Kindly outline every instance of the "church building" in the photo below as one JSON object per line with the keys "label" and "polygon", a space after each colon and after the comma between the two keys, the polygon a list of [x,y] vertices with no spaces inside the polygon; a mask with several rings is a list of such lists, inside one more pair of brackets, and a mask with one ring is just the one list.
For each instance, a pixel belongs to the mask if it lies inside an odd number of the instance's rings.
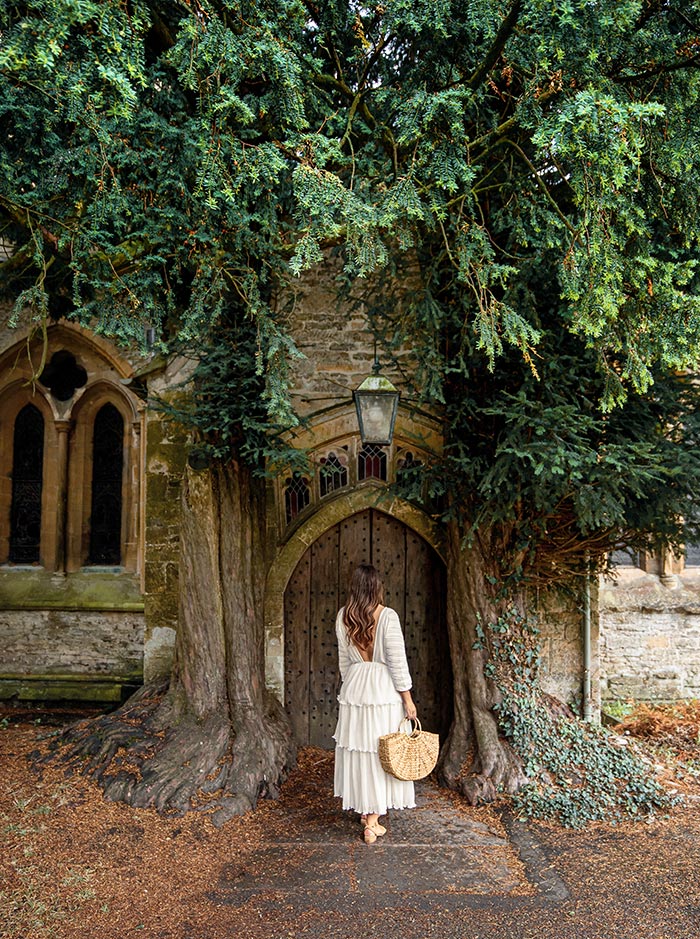
{"label": "church building", "polygon": [[[46,343],[26,327],[0,328],[0,698],[18,701],[83,701],[117,704],[144,680],[168,677],[177,623],[180,483],[190,444],[184,429],[147,405],[150,399],[181,395],[191,362],[131,354],[81,327],[62,320],[48,327]],[[298,743],[331,746],[338,684],[334,622],[352,568],[363,560],[376,564],[386,581],[388,605],[396,609],[403,624],[418,706],[425,724],[445,734],[452,718],[450,651],[445,620],[446,574],[439,525],[423,508],[395,496],[390,485],[403,471],[440,453],[441,422],[403,394],[390,445],[362,445],[352,392],[372,370],[374,340],[361,313],[343,313],[320,275],[309,274],[301,283],[290,327],[303,358],[294,364],[293,402],[306,421],[292,441],[309,452],[313,473],[282,475],[267,482],[266,674],[268,685],[289,708]],[[684,559],[621,556],[618,580],[592,585],[590,666],[593,710],[616,699],[661,700],[700,696],[700,554],[690,547]],[[544,689],[582,711],[584,598],[549,591],[534,596],[542,631],[542,678]]]}

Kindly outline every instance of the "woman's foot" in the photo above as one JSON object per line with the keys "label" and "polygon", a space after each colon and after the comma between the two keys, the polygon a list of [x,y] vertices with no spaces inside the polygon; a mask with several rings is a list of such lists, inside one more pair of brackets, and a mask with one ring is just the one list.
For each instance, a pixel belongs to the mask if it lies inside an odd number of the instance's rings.
{"label": "woman's foot", "polygon": [[374,831],[376,835],[381,836],[386,834],[387,829],[377,821],[373,823],[370,822],[368,826],[367,815],[362,814],[360,818],[360,822],[364,828],[369,827]]}

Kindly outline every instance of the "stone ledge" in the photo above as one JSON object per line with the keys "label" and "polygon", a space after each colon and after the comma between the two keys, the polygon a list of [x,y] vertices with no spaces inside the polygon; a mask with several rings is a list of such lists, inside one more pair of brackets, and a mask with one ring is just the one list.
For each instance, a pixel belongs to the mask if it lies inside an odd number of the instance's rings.
{"label": "stone ledge", "polygon": [[58,610],[144,612],[144,601],[139,589],[138,575],[121,571],[83,571],[67,574],[57,574],[37,568],[3,567],[0,571],[0,610]]}
{"label": "stone ledge", "polygon": [[142,673],[135,673],[128,675],[61,674],[41,675],[0,674],[0,700],[16,699],[23,701],[69,701],[118,703],[124,699],[126,692],[130,693],[142,683]]}

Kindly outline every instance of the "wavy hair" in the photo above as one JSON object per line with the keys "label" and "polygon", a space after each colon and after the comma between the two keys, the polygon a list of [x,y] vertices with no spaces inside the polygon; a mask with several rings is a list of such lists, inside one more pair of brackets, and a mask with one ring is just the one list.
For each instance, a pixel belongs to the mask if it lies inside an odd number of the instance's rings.
{"label": "wavy hair", "polygon": [[357,567],[352,575],[348,597],[344,611],[344,621],[348,637],[356,646],[364,651],[371,645],[373,639],[374,615],[375,608],[384,601],[384,586],[374,566],[369,564],[362,564]]}

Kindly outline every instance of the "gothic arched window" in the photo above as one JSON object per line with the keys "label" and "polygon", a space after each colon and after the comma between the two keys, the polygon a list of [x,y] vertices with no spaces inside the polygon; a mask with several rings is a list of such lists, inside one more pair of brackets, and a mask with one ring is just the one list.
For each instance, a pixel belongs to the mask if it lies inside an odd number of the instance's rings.
{"label": "gothic arched window", "polygon": [[308,506],[310,501],[310,493],[309,482],[307,478],[298,473],[294,473],[293,476],[287,478],[285,482],[285,505],[287,522],[288,524]]}
{"label": "gothic arched window", "polygon": [[347,486],[348,482],[347,455],[343,452],[338,453],[331,451],[325,456],[320,458],[319,484],[320,496],[324,497],[330,493]]}
{"label": "gothic arched window", "polygon": [[14,425],[9,561],[21,564],[38,563],[40,559],[42,486],[43,480],[44,420],[40,411],[33,404],[27,404],[18,414]]}
{"label": "gothic arched window", "polygon": [[358,481],[372,478],[387,481],[387,454],[386,450],[379,446],[371,444],[363,447],[358,454]]}
{"label": "gothic arched window", "polygon": [[115,406],[109,403],[100,408],[94,420],[92,466],[92,486],[88,564],[99,565],[120,565],[121,559],[122,503],[124,428],[124,420]]}

